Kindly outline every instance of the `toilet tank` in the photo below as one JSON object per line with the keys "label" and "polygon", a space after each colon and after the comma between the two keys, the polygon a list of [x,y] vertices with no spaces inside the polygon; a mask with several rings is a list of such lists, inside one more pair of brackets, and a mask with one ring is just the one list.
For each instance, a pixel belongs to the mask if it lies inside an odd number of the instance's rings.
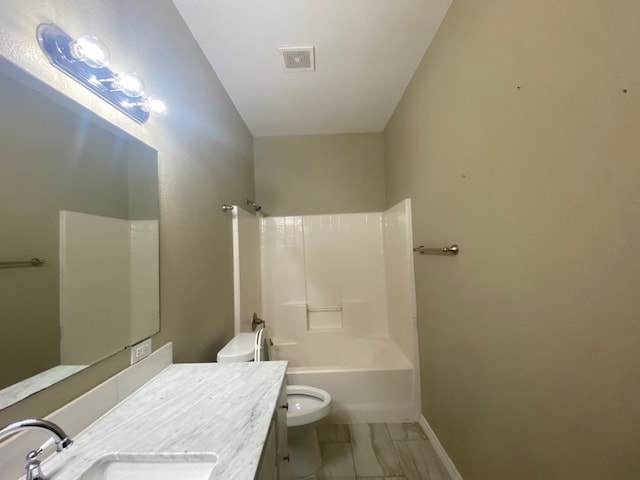
{"label": "toilet tank", "polygon": [[244,332],[236,335],[217,353],[217,362],[221,363],[234,362],[245,362],[254,360],[256,333]]}

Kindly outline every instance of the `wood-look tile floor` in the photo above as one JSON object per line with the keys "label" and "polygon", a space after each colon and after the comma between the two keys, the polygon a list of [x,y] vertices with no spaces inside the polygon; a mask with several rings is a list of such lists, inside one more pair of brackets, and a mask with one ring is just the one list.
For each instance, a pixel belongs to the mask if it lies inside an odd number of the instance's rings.
{"label": "wood-look tile floor", "polygon": [[323,462],[321,469],[314,477],[318,480],[451,480],[448,474],[418,423],[379,424],[319,425],[317,431]]}

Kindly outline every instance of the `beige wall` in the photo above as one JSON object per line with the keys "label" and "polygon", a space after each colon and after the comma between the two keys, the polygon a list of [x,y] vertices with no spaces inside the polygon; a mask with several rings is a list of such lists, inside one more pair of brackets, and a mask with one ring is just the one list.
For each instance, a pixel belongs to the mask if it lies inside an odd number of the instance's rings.
{"label": "beige wall", "polygon": [[382,211],[385,205],[383,147],[382,133],[365,134],[321,135],[255,138],[254,145],[256,200],[268,214],[273,216]]}
{"label": "beige wall", "polygon": [[637,349],[640,342],[640,219],[638,153],[640,149],[640,66],[638,62],[640,2],[577,0],[528,2],[508,0],[458,1],[454,4],[384,133],[388,206],[409,195],[412,199],[415,243],[438,246],[458,242],[462,251],[458,258],[420,256],[415,258],[423,397],[423,412],[466,480],[640,479],[640,356]]}
{"label": "beige wall", "polygon": [[[254,196],[252,150],[252,137],[170,0],[130,2],[122,0],[102,0],[88,3],[80,0],[5,0],[0,5],[0,54],[159,151],[161,228],[161,333],[153,338],[156,347],[173,340],[176,362],[213,361],[217,350],[233,336],[233,303],[231,221],[219,208],[224,203],[241,203]],[[149,91],[165,98],[169,108],[167,116],[153,118],[145,126],[139,126],[48,64],[35,41],[35,29],[40,22],[55,22],[74,36],[91,33],[102,38],[111,50],[113,67],[136,70],[145,80]],[[114,373],[128,363],[127,352],[112,358],[39,395],[0,413],[0,424],[22,417],[43,415]]]}

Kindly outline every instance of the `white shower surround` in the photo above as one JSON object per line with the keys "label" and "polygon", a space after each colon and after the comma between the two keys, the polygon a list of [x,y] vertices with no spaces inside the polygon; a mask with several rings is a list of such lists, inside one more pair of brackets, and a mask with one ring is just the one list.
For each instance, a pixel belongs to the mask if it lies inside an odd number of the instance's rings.
{"label": "white shower surround", "polygon": [[324,389],[332,395],[333,405],[330,420],[336,422],[382,422],[415,421],[419,418],[420,396],[413,268],[410,200],[405,200],[385,212],[264,218],[259,219],[262,298],[262,313],[275,344],[275,357],[290,361],[287,377],[290,384],[304,384]]}
{"label": "white shower surround", "polygon": [[[159,320],[159,240],[157,220],[130,220],[69,211],[60,211],[60,321],[62,334],[60,340],[61,364],[88,365],[156,332]],[[91,341],[98,338],[100,342]]]}

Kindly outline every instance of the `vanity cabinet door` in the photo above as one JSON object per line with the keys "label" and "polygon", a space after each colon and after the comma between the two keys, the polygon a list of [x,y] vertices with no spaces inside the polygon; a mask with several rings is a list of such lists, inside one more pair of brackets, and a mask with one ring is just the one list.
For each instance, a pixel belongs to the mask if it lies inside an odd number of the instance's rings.
{"label": "vanity cabinet door", "polygon": [[276,465],[277,461],[277,441],[276,437],[277,433],[276,422],[276,416],[274,415],[263,450],[259,469],[255,480],[275,480],[277,473]]}
{"label": "vanity cabinet door", "polygon": [[283,380],[277,405],[270,426],[269,432],[263,450],[258,472],[255,478],[258,480],[289,480],[289,454],[287,428],[287,408],[286,385]]}
{"label": "vanity cabinet door", "polygon": [[286,381],[284,381],[281,389],[277,408],[275,413],[277,433],[277,480],[289,480],[289,451],[288,442],[287,419],[287,406]]}

